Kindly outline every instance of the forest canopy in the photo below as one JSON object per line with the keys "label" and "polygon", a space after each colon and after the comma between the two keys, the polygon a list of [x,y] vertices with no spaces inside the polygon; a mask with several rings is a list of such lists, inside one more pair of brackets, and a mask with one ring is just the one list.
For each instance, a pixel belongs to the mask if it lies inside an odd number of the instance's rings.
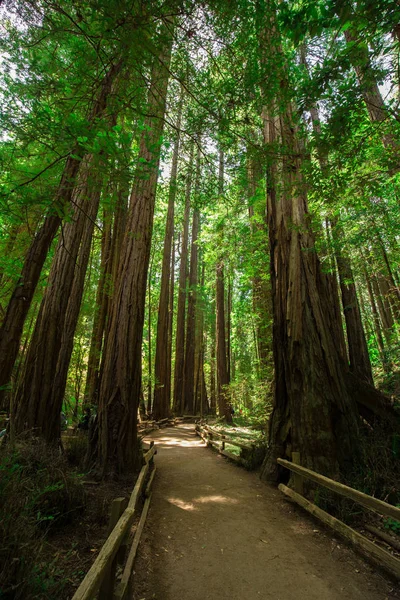
{"label": "forest canopy", "polygon": [[85,464],[102,476],[136,471],[140,463],[137,422],[147,416],[162,419],[173,414],[216,415],[229,423],[234,416],[268,431],[268,449],[262,472],[265,479],[279,480],[282,475],[275,460],[299,449],[305,465],[331,476],[351,477],[364,454],[368,436],[385,429],[389,446],[398,440],[400,283],[399,144],[399,4],[388,1],[275,2],[270,0],[208,1],[167,0],[163,2],[8,0],[1,5],[0,88],[2,131],[0,139],[0,408],[10,417],[5,441],[38,435],[50,447],[62,445],[61,412],[74,424],[88,408],[95,415]]}

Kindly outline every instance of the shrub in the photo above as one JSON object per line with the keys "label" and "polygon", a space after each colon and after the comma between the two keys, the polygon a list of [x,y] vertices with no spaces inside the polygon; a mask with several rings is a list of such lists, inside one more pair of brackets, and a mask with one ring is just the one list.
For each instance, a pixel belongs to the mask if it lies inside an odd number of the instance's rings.
{"label": "shrub", "polygon": [[19,443],[13,451],[6,447],[0,451],[0,598],[20,599],[56,597],[56,583],[49,574],[49,571],[38,566],[46,534],[51,535],[53,531],[69,523],[75,512],[84,506],[84,492],[78,478],[69,472],[65,457],[57,450],[49,450],[41,441]]}

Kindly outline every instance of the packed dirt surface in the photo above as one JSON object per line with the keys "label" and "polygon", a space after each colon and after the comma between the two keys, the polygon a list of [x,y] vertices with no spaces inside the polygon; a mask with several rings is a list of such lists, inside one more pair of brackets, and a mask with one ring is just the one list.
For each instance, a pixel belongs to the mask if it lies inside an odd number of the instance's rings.
{"label": "packed dirt surface", "polygon": [[279,491],[260,482],[257,474],[248,472],[207,448],[195,434],[193,425],[184,425],[160,430],[148,436],[157,444],[158,453],[155,460],[157,468],[151,505],[135,568],[133,600],[339,600],[380,600],[398,598],[394,584],[378,573],[319,524],[285,499]]}

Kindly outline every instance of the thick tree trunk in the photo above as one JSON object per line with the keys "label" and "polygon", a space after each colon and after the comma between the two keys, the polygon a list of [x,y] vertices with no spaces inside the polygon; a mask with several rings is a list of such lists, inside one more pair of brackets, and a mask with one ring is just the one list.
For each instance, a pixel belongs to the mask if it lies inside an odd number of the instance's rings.
{"label": "thick tree trunk", "polygon": [[183,393],[184,377],[185,347],[185,315],[186,295],[187,273],[188,240],[189,228],[190,204],[190,199],[192,183],[192,175],[194,148],[193,143],[190,150],[189,169],[186,178],[185,205],[181,246],[180,257],[178,300],[176,327],[175,356],[174,381],[174,410],[175,414],[182,414],[184,407]]}
{"label": "thick tree trunk", "polygon": [[[24,265],[19,279],[11,296],[0,331],[0,399],[4,391],[3,386],[7,386],[10,382],[12,371],[18,354],[23,328],[42,269],[52,242],[62,221],[57,214],[46,216],[43,224],[35,235],[24,261]],[[73,183],[79,167],[80,160],[68,157],[57,195],[57,205],[70,202],[73,190]]]}
{"label": "thick tree trunk", "polygon": [[[56,213],[48,215],[33,240],[25,258],[21,274],[10,299],[0,331],[0,403],[1,403],[2,388],[9,385],[13,368],[18,352],[24,324],[44,263],[53,240],[62,222],[60,215],[71,200],[75,185],[75,181],[81,161],[82,149],[76,146],[68,157],[54,201]],[[109,69],[102,82],[98,96],[94,102],[88,119],[90,124],[95,126],[98,120],[104,113],[107,106],[107,101],[113,85],[122,68],[123,63],[121,59]]]}
{"label": "thick tree trunk", "polygon": [[[334,217],[327,225],[327,234],[330,235],[330,226],[334,243],[336,261],[339,277],[343,311],[345,317],[350,369],[361,379],[373,385],[373,379],[371,365],[357,295],[356,289],[349,257],[341,246],[344,235],[338,219]],[[332,320],[336,325],[334,329],[337,335],[341,355],[345,358],[346,354],[343,337],[343,330],[339,311],[336,278],[334,271],[326,280],[332,296]],[[321,132],[318,108],[314,105],[310,110],[314,132],[319,136]],[[318,156],[321,169],[325,173],[327,169],[327,155],[320,150]],[[302,62],[306,65],[305,51],[303,47]]]}
{"label": "thick tree trunk", "polygon": [[[270,248],[270,258],[274,322],[273,341],[275,372],[275,388],[274,407],[270,422],[270,446],[261,472],[264,479],[277,480],[281,476],[276,461],[277,457],[291,456],[292,450],[300,451],[302,465],[335,477],[357,453],[358,410],[344,383],[345,366],[338,351],[332,329],[331,313],[325,309],[330,303],[327,284],[316,255],[309,219],[305,189],[301,173],[302,150],[297,138],[297,132],[274,13],[269,7],[261,26],[261,54],[268,47],[269,61],[263,60],[263,66],[268,67],[263,79],[269,74],[269,86],[278,81],[276,103],[270,100],[270,94],[264,89],[267,106],[264,111],[265,127],[265,141],[270,158],[267,175],[267,206]],[[282,185],[277,185],[279,156],[282,157],[281,169]]]}
{"label": "thick tree trunk", "polygon": [[177,184],[177,179],[178,163],[180,144],[180,130],[183,99],[182,94],[178,110],[177,129],[177,135],[173,152],[169,189],[168,208],[164,241],[160,294],[158,314],[155,365],[155,379],[153,413],[154,419],[159,420],[169,416],[170,408],[170,365],[168,365],[169,354],[167,349],[168,345],[169,318],[170,312],[169,305],[171,266],[171,252],[174,229],[174,212]]}
{"label": "thick tree trunk", "polygon": [[[65,315],[63,330],[61,340],[61,344],[52,389],[52,393],[48,404],[55,407],[54,413],[61,412],[62,403],[65,393],[69,367],[74,344],[74,338],[79,316],[85,285],[85,278],[92,242],[94,224],[97,214],[101,192],[101,185],[100,180],[97,184],[92,181],[91,184],[93,187],[90,194],[91,201],[86,214],[86,224],[82,237],[72,286]],[[39,401],[41,402],[45,401],[43,397]]]}
{"label": "thick tree trunk", "polygon": [[97,420],[98,431],[90,446],[90,456],[95,456],[97,470],[103,474],[129,472],[138,468],[142,461],[137,442],[137,413],[141,389],[141,362],[146,288],[151,244],[155,199],[162,139],[172,44],[172,24],[164,21],[160,33],[160,53],[154,60],[148,97],[147,113],[140,141],[138,161],[129,206],[126,230],[120,256],[118,274],[116,280],[104,346]]}
{"label": "thick tree trunk", "polygon": [[[94,223],[97,213],[101,189],[101,184],[96,173],[99,165],[93,156],[87,156],[82,163],[73,197],[74,210],[71,221],[64,225],[51,266],[48,282],[28,351],[21,383],[17,391],[16,400],[15,431],[19,433],[28,430],[39,434],[49,443],[57,443],[60,439],[60,417],[70,356],[72,351],[74,333],[78,317],[89,256]],[[62,357],[62,365],[58,362]]]}

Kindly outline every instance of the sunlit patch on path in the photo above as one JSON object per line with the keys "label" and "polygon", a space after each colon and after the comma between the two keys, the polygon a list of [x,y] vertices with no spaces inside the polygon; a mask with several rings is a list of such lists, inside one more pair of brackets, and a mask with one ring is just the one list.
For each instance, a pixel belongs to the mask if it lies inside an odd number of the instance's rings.
{"label": "sunlit patch on path", "polygon": [[318,525],[296,508],[284,500],[279,491],[260,482],[257,473],[249,472],[231,463],[220,455],[211,451],[195,434],[193,424],[155,431],[148,439],[154,439],[158,453],[156,457],[157,471],[149,516],[135,571],[135,590],[131,600],[261,600],[379,600],[397,598],[386,583],[339,540],[335,540]]}

